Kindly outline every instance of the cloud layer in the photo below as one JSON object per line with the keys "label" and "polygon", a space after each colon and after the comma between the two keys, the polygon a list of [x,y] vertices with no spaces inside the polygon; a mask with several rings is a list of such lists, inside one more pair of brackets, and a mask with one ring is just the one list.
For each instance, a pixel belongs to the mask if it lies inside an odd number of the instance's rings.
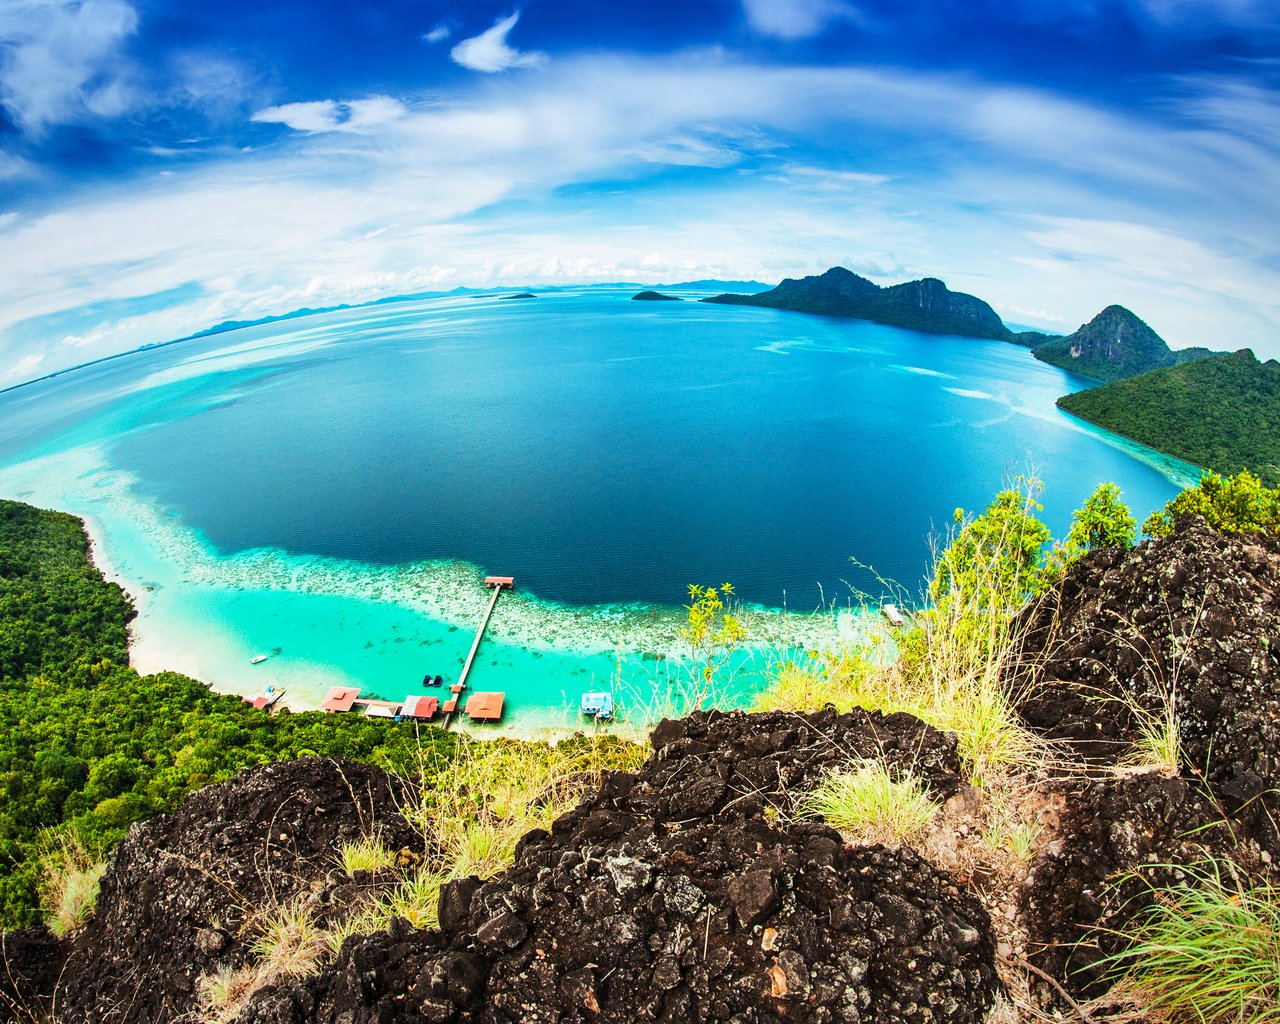
{"label": "cloud layer", "polygon": [[[639,52],[596,44],[554,46],[541,8],[467,24],[454,9],[428,5],[402,37],[404,66],[425,71],[392,75],[388,42],[364,89],[321,67],[311,89],[237,45],[193,44],[140,66],[132,51],[146,26],[122,0],[21,0],[21,17],[0,8],[0,88],[14,130],[0,139],[0,265],[19,269],[0,278],[0,376],[11,381],[231,320],[451,286],[798,276],[841,263],[886,283],[929,274],[988,299],[1011,318],[1070,329],[1112,301],[1126,303],[1174,343],[1280,350],[1280,140],[1275,132],[1280,71],[1237,61],[1146,76],[1139,101],[927,62],[915,67],[871,59],[887,45],[885,3],[831,0],[742,4],[724,42]],[[1227,0],[1198,9],[1220,28],[1267,32],[1269,9]],[[1173,0],[1132,0],[1133,17],[1187,27],[1196,15]],[[1022,0],[1000,8],[1008,19],[1059,25],[1063,10]],[[84,151],[82,178],[47,154]],[[864,46],[863,59],[831,59],[832,47]],[[931,18],[934,0],[924,0],[910,16]]]}

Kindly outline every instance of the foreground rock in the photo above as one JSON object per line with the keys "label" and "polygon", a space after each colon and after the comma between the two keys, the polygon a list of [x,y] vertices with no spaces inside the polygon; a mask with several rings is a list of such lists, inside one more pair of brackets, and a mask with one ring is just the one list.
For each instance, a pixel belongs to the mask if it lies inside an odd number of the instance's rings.
{"label": "foreground rock", "polygon": [[102,884],[95,915],[72,943],[54,995],[59,1024],[175,1021],[192,1012],[199,978],[221,966],[236,967],[248,958],[243,926],[259,909],[284,904],[335,868],[341,845],[377,833],[392,850],[421,842],[398,812],[405,794],[396,780],[371,766],[313,758],[250,769],[231,781],[205,788],[187,799],[175,814],[161,816],[134,827],[116,850]]}
{"label": "foreground rock", "polygon": [[793,798],[849,758],[881,757],[891,766],[917,768],[940,797],[959,787],[954,742],[906,715],[724,715],[712,712],[661,725],[654,736],[655,753],[637,775],[614,774],[594,797],[556,823],[551,833],[531,832],[520,845],[514,867],[494,881],[462,880],[445,887],[440,906],[442,933],[391,933],[348,943],[335,967],[317,979],[266,993],[240,1017],[241,1024],[374,1021],[613,1022],[651,1021],[975,1022],[983,1018],[997,991],[992,928],[983,907],[950,878],[908,851],[846,847],[838,833],[819,822],[783,822],[795,809]]}
{"label": "foreground rock", "polygon": [[1173,535],[1132,549],[1096,552],[1076,563],[1059,590],[1025,616],[1023,665],[1010,682],[1015,693],[1025,694],[1019,710],[1028,724],[1050,738],[1064,740],[1094,764],[1113,765],[1130,753],[1144,728],[1159,726],[1171,710],[1176,717],[1184,777],[1202,781],[1246,834],[1274,856],[1280,855],[1280,716],[1280,541],[1256,535],[1222,535],[1196,519],[1182,522]]}
{"label": "foreground rock", "polygon": [[1217,808],[1183,779],[1147,773],[1125,777],[1067,784],[1067,810],[1059,824],[1058,835],[1032,864],[1023,893],[1022,917],[1032,951],[1031,962],[1059,979],[1070,991],[1082,996],[1100,996],[1107,988],[1106,957],[1122,948],[1116,933],[1152,906],[1152,889],[1182,880],[1179,867],[1201,863],[1209,851],[1233,851],[1236,842]]}

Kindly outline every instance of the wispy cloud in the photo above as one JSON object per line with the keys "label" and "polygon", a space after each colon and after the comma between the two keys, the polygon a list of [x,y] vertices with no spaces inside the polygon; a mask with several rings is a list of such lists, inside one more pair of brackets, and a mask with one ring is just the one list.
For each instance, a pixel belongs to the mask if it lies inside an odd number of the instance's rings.
{"label": "wispy cloud", "polygon": [[38,135],[47,127],[88,116],[111,117],[125,112],[136,100],[134,69],[123,53],[122,43],[136,31],[138,21],[135,9],[123,0],[8,0],[0,9],[0,102],[23,130]]}
{"label": "wispy cloud", "polygon": [[446,20],[438,23],[428,31],[422,35],[423,42],[434,45],[445,41],[452,35],[453,29],[453,24]]}
{"label": "wispy cloud", "polygon": [[745,15],[752,28],[762,34],[786,40],[797,40],[814,36],[825,30],[833,23],[843,21],[861,21],[860,11],[846,0],[742,0]]}
{"label": "wispy cloud", "polygon": [[[425,104],[384,97],[282,105],[254,116],[295,129],[269,150],[63,203],[55,212],[27,211],[0,230],[0,265],[23,268],[0,282],[0,373],[30,353],[12,345],[14,323],[47,324],[45,369],[198,330],[214,322],[456,285],[720,277],[776,279],[847,263],[886,280],[932,274],[1009,309],[1036,310],[1038,319],[1082,322],[1110,301],[1125,302],[1175,342],[1267,345],[1280,321],[1280,277],[1265,264],[1273,249],[1280,156],[1206,120],[1141,120],[1047,93],[1008,89],[966,77],[859,68],[791,67],[742,62],[705,50],[656,59],[599,56],[559,60],[535,79],[469,78],[466,90]],[[54,324],[58,311],[112,297],[162,295],[188,281],[200,286],[147,306]]]}
{"label": "wispy cloud", "polygon": [[327,100],[293,103],[275,106],[258,111],[250,119],[256,122],[284,124],[298,131],[315,134],[334,132],[366,133],[402,118],[406,113],[406,108],[400,101],[388,96],[374,96],[363,99],[346,101]]}
{"label": "wispy cloud", "polygon": [[479,35],[464,40],[452,48],[451,55],[455,62],[470,69],[487,73],[495,73],[521,67],[534,68],[543,66],[547,61],[547,54],[537,51],[520,52],[507,44],[507,36],[519,20],[520,12],[516,11],[507,17],[500,19],[489,29]]}

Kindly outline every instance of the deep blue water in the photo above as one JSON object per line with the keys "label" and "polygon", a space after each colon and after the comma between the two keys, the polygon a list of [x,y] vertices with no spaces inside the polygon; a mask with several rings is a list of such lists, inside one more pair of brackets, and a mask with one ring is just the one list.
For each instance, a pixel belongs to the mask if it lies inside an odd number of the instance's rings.
{"label": "deep blue water", "polygon": [[169,507],[225,553],[263,546],[382,563],[453,557],[508,575],[542,598],[576,604],[618,601],[682,602],[687,583],[733,581],[743,598],[802,610],[849,594],[842,580],[876,589],[852,557],[915,589],[928,562],[930,532],[949,525],[954,508],[981,509],[1012,473],[1035,470],[1045,483],[1045,517],[1057,534],[1098,481],[1116,481],[1140,517],[1162,504],[1178,490],[1162,473],[1056,410],[1054,398],[1091,383],[1042,364],[1012,344],[926,335],[877,325],[742,307],[630,302],[626,293],[596,290],[521,301],[439,300],[348,311],[265,326],[131,356],[0,396],[0,458],[108,438],[113,464],[137,475],[139,490]]}

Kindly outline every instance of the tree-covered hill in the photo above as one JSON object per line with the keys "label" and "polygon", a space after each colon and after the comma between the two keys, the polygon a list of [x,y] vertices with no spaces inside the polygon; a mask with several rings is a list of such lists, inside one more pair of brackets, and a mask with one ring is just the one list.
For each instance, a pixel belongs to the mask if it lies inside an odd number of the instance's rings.
{"label": "tree-covered hill", "polygon": [[772,290],[752,295],[725,294],[700,301],[714,303],[758,306],[831,316],[850,317],[927,332],[961,336],[1010,340],[1014,337],[992,308],[984,301],[969,294],[951,291],[938,279],[928,278],[883,288],[845,268],[835,267],[820,275],[785,280]]}
{"label": "tree-covered hill", "polygon": [[[231,776],[243,767],[310,753],[370,761],[394,768],[415,767],[419,752],[414,730],[352,715],[284,714],[273,718],[233,696],[215,694],[199,682],[170,672],[144,678],[128,666],[127,623],[135,613],[125,593],[105,580],[88,561],[88,542],[77,518],[0,499],[0,930],[34,922],[38,856],[66,829],[95,852],[107,848],[132,823],[173,807],[190,790]],[[423,732],[431,743],[449,743],[449,737],[438,730]]]}
{"label": "tree-covered hill", "polygon": [[1166,453],[1222,474],[1234,474],[1247,468],[1271,487],[1280,486],[1280,365],[1273,360],[1261,364],[1247,348],[1239,352],[1198,359],[1060,398],[1057,404],[1067,412]]}
{"label": "tree-covered hill", "polygon": [[1117,380],[1175,364],[1178,359],[1162,338],[1143,321],[1126,308],[1112,304],[1071,335],[1036,345],[1032,350],[1036,358],[1067,370],[1109,381]]}

